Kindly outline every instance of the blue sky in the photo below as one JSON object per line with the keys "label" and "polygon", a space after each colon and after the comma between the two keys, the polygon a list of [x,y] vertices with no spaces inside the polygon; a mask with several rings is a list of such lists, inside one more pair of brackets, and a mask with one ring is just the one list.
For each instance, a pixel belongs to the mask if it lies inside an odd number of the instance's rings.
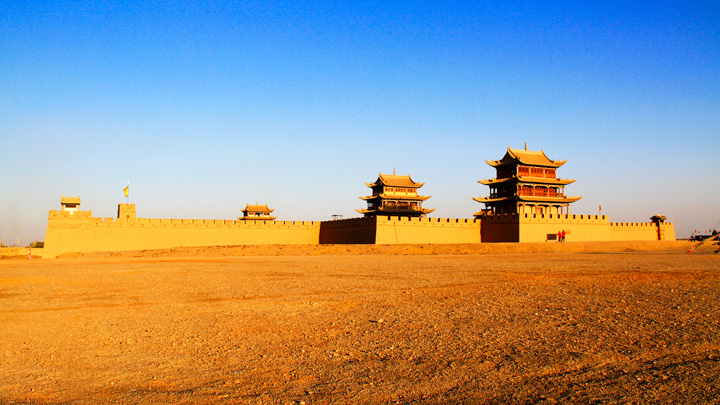
{"label": "blue sky", "polygon": [[140,217],[234,219],[248,203],[267,203],[282,220],[326,220],[334,214],[354,217],[378,172],[407,174],[427,184],[420,191],[433,197],[424,204],[437,210],[430,216],[467,218],[482,207],[471,198],[488,195],[488,189],[475,181],[495,176],[485,160],[502,158],[508,146],[544,151],[552,159],[568,159],[558,175],[579,180],[565,191],[584,198],[571,206],[571,214],[596,214],[600,203],[612,221],[643,222],[657,212],[675,223],[679,238],[720,222],[720,5],[717,1],[651,2],[607,2],[595,5],[547,1],[509,5],[503,2],[262,2],[7,2],[0,4],[0,236],[5,244],[43,240],[49,209],[59,209],[60,196],[81,196],[83,208],[100,217],[114,217],[127,180]]}

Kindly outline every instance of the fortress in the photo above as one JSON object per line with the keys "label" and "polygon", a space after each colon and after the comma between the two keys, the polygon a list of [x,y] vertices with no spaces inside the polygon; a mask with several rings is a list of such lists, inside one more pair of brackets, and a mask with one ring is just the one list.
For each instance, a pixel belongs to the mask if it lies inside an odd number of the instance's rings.
{"label": "fortress", "polygon": [[542,152],[509,149],[501,160],[486,162],[496,169],[496,178],[478,182],[490,186],[490,196],[473,199],[486,205],[470,219],[428,218],[433,209],[424,208],[423,203],[431,197],[418,195],[418,189],[424,184],[413,181],[410,176],[380,174],[375,182],[366,184],[372,191],[372,195],[359,197],[367,203],[367,208],[357,210],[364,217],[327,221],[276,221],[267,205],[246,205],[244,216],[234,220],[163,219],[137,218],[135,204],[118,204],[117,218],[94,218],[91,211],[81,211],[79,197],[61,197],[61,210],[50,210],[43,255],[50,258],[71,252],[140,250],[195,246],[207,246],[269,244],[410,244],[443,243],[532,242],[555,241],[559,231],[565,231],[567,241],[606,241],[675,240],[674,226],[658,214],[646,223],[613,223],[604,215],[569,215],[569,205],[582,197],[566,197],[564,187],[576,180],[559,179],[555,171],[566,162],[551,160]]}

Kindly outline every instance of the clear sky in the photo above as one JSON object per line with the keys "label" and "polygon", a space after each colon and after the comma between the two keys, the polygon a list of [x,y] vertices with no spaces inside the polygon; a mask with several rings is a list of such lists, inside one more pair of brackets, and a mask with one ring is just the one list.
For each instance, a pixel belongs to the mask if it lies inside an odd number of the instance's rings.
{"label": "clear sky", "polygon": [[598,214],[598,204],[613,221],[644,222],[658,212],[676,224],[677,237],[687,237],[695,229],[710,229],[720,221],[720,9],[719,1],[573,2],[540,1],[508,6],[507,2],[404,1],[350,2],[318,1],[178,1],[174,2],[54,1],[5,1],[0,4],[0,234],[3,244],[44,240],[48,210],[60,208],[60,196],[81,196],[82,208],[99,217],[115,217],[127,180],[139,217],[235,219],[247,203],[268,203],[280,220],[328,220],[334,213],[354,218],[378,172],[408,174],[425,185],[420,191],[433,197],[425,203],[435,217],[468,218],[483,206],[471,198],[490,194],[477,180],[495,177],[486,159],[501,159],[508,147],[544,150],[551,159],[569,160],[559,171],[560,177],[577,179],[565,192],[584,198],[571,206],[570,214]]}

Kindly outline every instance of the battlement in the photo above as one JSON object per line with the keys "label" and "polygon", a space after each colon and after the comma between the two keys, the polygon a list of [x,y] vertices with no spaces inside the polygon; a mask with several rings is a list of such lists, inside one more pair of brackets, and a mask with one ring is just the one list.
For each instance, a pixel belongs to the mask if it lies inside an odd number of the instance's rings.
{"label": "battlement", "polygon": [[320,221],[244,221],[240,220],[136,218],[134,204],[120,204],[118,208],[118,218],[93,218],[91,211],[77,211],[72,214],[68,212],[52,210],[49,214],[44,253],[46,257],[56,257],[61,254],[71,252],[114,251],[156,249],[190,246],[209,246],[263,244],[319,244]]}
{"label": "battlement", "polygon": [[395,224],[397,225],[408,224],[445,227],[474,227],[480,225],[480,220],[475,219],[441,218],[417,217],[402,217],[382,216],[378,216],[378,224],[382,225],[387,224]]}
{"label": "battlement", "polygon": [[587,215],[565,214],[543,214],[513,213],[511,214],[498,214],[482,217],[482,221],[487,224],[492,223],[516,223],[521,222],[525,223],[530,222],[557,223],[605,223],[610,221],[606,215]]}
{"label": "battlement", "polygon": [[49,219],[58,219],[62,218],[63,219],[76,220],[87,219],[92,217],[92,211],[77,211],[49,210]]}
{"label": "battlement", "polygon": [[[612,222],[611,221],[610,226],[615,227],[625,227],[629,228],[640,227],[653,228],[657,228],[657,224],[651,222],[645,223],[634,223],[616,222]],[[659,226],[674,226],[673,223],[667,222],[663,223]]]}
{"label": "battlement", "polygon": [[355,218],[343,219],[328,221],[323,221],[322,224],[323,228],[332,229],[344,228],[348,227],[359,226],[371,225],[376,223],[376,217],[357,217]]}
{"label": "battlement", "polygon": [[497,214],[484,216],[478,221],[482,221],[483,224],[493,224],[498,223],[502,224],[507,223],[517,223],[519,220],[521,214],[513,213],[511,214]]}
{"label": "battlement", "polygon": [[121,218],[109,218],[92,218],[95,225],[102,226],[141,227],[177,227],[188,228],[197,227],[201,228],[212,227],[243,228],[272,228],[295,227],[317,227],[321,223],[318,221],[254,221],[232,220],[202,219],[181,219],[159,218],[136,218],[132,220],[128,220]]}

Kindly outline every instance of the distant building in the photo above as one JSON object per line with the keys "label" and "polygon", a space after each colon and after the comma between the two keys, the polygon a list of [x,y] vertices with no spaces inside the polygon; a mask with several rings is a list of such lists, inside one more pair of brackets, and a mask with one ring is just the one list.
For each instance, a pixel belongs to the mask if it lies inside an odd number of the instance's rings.
{"label": "distant building", "polygon": [[418,189],[425,184],[412,181],[410,175],[388,175],[380,174],[375,183],[366,183],[366,185],[372,189],[372,195],[359,197],[361,199],[367,201],[367,209],[357,209],[356,211],[362,214],[366,217],[379,215],[394,216],[423,217],[427,214],[435,210],[421,207],[423,202],[431,197],[418,195]]}
{"label": "distant building", "polygon": [[501,160],[485,161],[491,166],[496,167],[496,178],[477,181],[482,184],[490,187],[490,193],[489,197],[472,198],[476,201],[485,204],[485,209],[474,214],[476,218],[496,214],[544,214],[559,215],[568,214],[569,204],[578,200],[583,197],[566,197],[564,187],[572,183],[575,179],[561,179],[557,177],[557,169],[567,162],[564,160],[551,160],[542,152],[514,149],[508,148],[506,154]]}
{"label": "distant building", "polygon": [[61,210],[70,213],[69,215],[73,215],[74,213],[79,211],[80,201],[80,197],[67,197],[61,196]]}
{"label": "distant building", "polygon": [[274,221],[277,217],[270,216],[274,209],[269,209],[267,205],[254,205],[246,204],[246,208],[242,211],[244,216],[237,219],[248,221]]}

